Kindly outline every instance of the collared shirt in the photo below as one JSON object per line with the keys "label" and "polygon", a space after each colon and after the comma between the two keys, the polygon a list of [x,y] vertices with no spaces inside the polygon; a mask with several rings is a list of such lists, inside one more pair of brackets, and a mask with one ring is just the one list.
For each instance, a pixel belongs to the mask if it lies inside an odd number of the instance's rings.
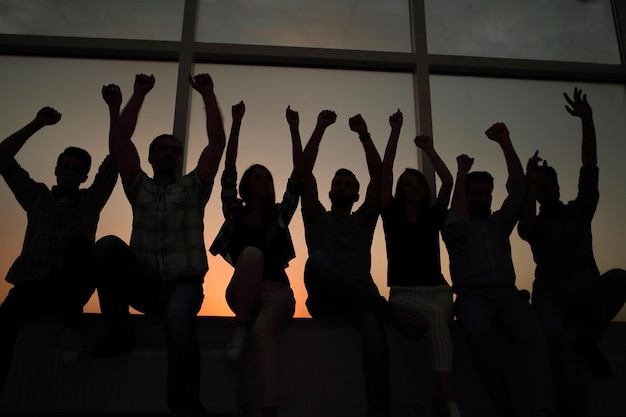
{"label": "collared shirt", "polygon": [[592,231],[591,224],[599,199],[598,183],[599,171],[597,167],[580,169],[577,198],[566,205],[560,202],[555,207],[541,207],[535,222],[534,233],[528,238],[536,264],[535,279],[533,286],[533,297],[556,296],[563,293],[570,294],[575,292],[590,280],[599,278],[600,274],[594,258],[592,246]]}
{"label": "collared shirt", "polygon": [[186,175],[178,177],[175,182],[166,186],[160,185],[142,171],[130,185],[123,187],[133,211],[133,225],[130,246],[139,258],[155,270],[162,281],[193,275],[204,275],[208,270],[208,265],[203,234],[204,227],[203,220],[205,207],[209,199],[213,184],[204,187],[195,170]]}
{"label": "collared shirt", "polygon": [[455,291],[461,290],[465,287],[493,286],[509,286],[514,287],[516,279],[512,259],[509,237],[517,221],[526,189],[525,185],[516,185],[508,180],[507,187],[508,195],[502,205],[501,209],[484,218],[469,215],[463,218],[458,218],[455,214],[453,208],[449,210],[442,229],[442,236],[449,253],[451,277]]}
{"label": "collared shirt", "polygon": [[111,158],[107,156],[101,165],[93,183],[89,188],[77,190],[71,195],[60,195],[56,186],[50,190],[45,184],[33,181],[29,175],[13,158],[0,166],[0,172],[19,203],[27,213],[28,222],[21,253],[9,270],[5,280],[16,285],[29,281],[44,278],[61,269],[63,261],[63,255],[69,237],[83,236],[94,242],[100,213],[110,196],[117,181],[118,172]]}
{"label": "collared shirt", "polygon": [[[236,224],[240,219],[244,209],[243,202],[237,195],[237,173],[229,173],[224,171],[221,180],[222,190],[221,194],[222,204],[222,209],[225,220],[209,250],[215,256],[219,254],[230,264],[234,266],[234,260],[231,253],[231,241]],[[289,261],[295,258],[295,251],[290,233],[288,227],[296,209],[300,198],[302,182],[290,178],[287,183],[287,187],[282,199],[281,203],[276,204],[277,212],[278,229],[281,236],[280,240],[285,243],[280,249],[280,259],[284,268],[288,266]]]}
{"label": "collared shirt", "polygon": [[371,249],[374,233],[378,218],[378,214],[368,214],[363,205],[356,211],[345,217],[333,215],[332,212],[326,210],[322,204],[318,202],[317,206],[313,210],[303,211],[303,217],[306,241],[309,253],[319,250],[324,251],[335,260],[341,269],[355,275],[360,280],[364,282],[372,282],[371,270]]}

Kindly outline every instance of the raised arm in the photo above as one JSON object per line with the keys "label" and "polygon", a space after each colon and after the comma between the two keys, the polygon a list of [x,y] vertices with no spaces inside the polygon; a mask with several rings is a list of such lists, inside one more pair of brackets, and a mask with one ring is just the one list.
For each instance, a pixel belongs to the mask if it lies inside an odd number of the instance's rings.
{"label": "raised arm", "polygon": [[545,168],[539,166],[539,162],[542,160],[538,155],[538,151],[536,151],[532,157],[528,160],[526,172],[527,182],[527,188],[518,223],[518,235],[524,240],[529,241],[534,233],[535,229],[536,214],[537,192],[542,173]]}
{"label": "raised arm", "polygon": [[212,184],[216,175],[225,146],[225,135],[222,118],[214,91],[214,86],[211,77],[207,74],[200,74],[189,78],[191,86],[201,94],[205,105],[206,117],[206,127],[208,139],[208,143],[201,153],[196,170],[198,176],[204,185],[208,186]]}
{"label": "raised arm", "polygon": [[45,126],[57,124],[61,118],[61,114],[51,107],[45,107],[40,109],[33,120],[19,130],[0,142],[0,163],[13,159],[29,138],[42,128]]}
{"label": "raised arm", "polygon": [[292,145],[292,155],[293,169],[291,175],[291,179],[297,180],[301,180],[304,172],[303,159],[303,153],[301,139],[299,131],[299,116],[298,112],[293,110],[288,105],[285,116],[289,126]]}
{"label": "raised arm", "polygon": [[328,110],[324,110],[319,113],[316,124],[312,134],[303,151],[302,157],[303,183],[303,189],[301,198],[303,211],[309,211],[315,208],[319,202],[317,186],[316,180],[313,174],[313,169],[316,161],[321,140],[328,126],[334,124],[337,116],[334,111]]}
{"label": "raised arm", "polygon": [[236,162],[238,151],[238,144],[240,128],[245,111],[245,103],[242,101],[232,106],[231,110],[232,116],[232,122],[231,129],[225,156],[225,173],[236,174]]}
{"label": "raised arm", "polygon": [[378,213],[380,206],[380,182],[382,163],[380,156],[373,142],[364,120],[359,113],[349,119],[349,123],[350,129],[358,134],[365,153],[370,180],[368,185],[364,202],[362,206],[371,214]]}
{"label": "raised arm", "polygon": [[131,139],[135,129],[140,109],[146,96],[152,89],[155,83],[155,79],[153,75],[137,74],[135,80],[133,94],[120,115],[115,126],[113,136],[110,142],[111,147],[110,152],[117,164],[121,179],[124,184],[130,184],[135,180],[141,171],[139,155],[136,148]]}
{"label": "raised arm", "polygon": [[382,164],[380,184],[380,206],[382,210],[388,205],[392,198],[393,178],[393,166],[396,154],[398,141],[403,121],[403,115],[399,109],[389,117],[389,123],[391,127],[391,131],[385,151]]}
{"label": "raised arm", "polygon": [[449,170],[434,148],[433,140],[431,137],[423,135],[419,135],[414,140],[415,145],[423,151],[432,163],[436,173],[442,182],[435,203],[438,211],[445,212],[447,209],[449,203],[453,185],[453,177]]}
{"label": "raised arm", "polygon": [[525,175],[519,158],[512,144],[507,126],[503,123],[495,123],[485,132],[486,136],[491,140],[499,144],[503,151],[507,167],[509,179],[515,184],[520,185],[525,184]]}
{"label": "raised arm", "polygon": [[109,113],[109,121],[110,119],[109,128],[109,149],[111,149],[112,145],[114,129],[117,122],[119,118],[122,100],[122,94],[119,86],[114,84],[110,84],[102,87],[102,96],[108,107]]}
{"label": "raised arm", "polygon": [[474,159],[465,154],[457,156],[457,172],[452,200],[451,204],[451,208],[457,218],[465,218],[468,214],[468,209],[466,193],[466,187],[465,183],[467,174],[473,165]]}
{"label": "raised arm", "polygon": [[572,116],[581,118],[582,128],[582,145],[581,154],[583,167],[597,167],[597,151],[596,136],[591,107],[587,101],[586,94],[583,95],[581,89],[575,88],[573,101],[566,93],[562,93],[569,105],[564,107]]}

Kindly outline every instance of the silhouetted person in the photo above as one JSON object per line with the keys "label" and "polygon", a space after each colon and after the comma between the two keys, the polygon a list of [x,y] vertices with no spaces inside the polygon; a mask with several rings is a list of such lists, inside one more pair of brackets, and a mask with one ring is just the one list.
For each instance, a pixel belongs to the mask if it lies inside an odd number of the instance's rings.
{"label": "silhouetted person", "polygon": [[[77,359],[82,353],[83,347],[78,328],[84,306],[94,292],[91,255],[100,213],[110,196],[117,181],[117,170],[110,156],[105,157],[91,186],[84,189],[79,188],[88,178],[91,162],[90,154],[81,148],[69,147],[59,155],[55,169],[56,185],[49,189],[45,184],[35,182],[17,162],[14,157],[30,137],[44,127],[58,123],[62,115],[50,107],[44,107],[37,114],[34,120],[0,143],[0,172],[19,203],[27,213],[28,222],[21,253],[9,270],[6,280],[14,285],[0,307],[0,394],[4,386],[12,359],[16,338],[23,325],[45,313],[61,311],[64,328],[61,338],[63,360],[70,361]],[[121,94],[118,86],[110,85],[103,88],[103,96],[109,108],[111,127],[118,118],[121,101]]]}
{"label": "silhouetted person", "polygon": [[[253,345],[253,360],[258,367],[261,386],[262,417],[273,417],[277,415],[279,396],[279,364],[277,334],[279,326],[292,318],[295,311],[295,299],[285,270],[289,261],[296,256],[288,226],[298,205],[302,181],[302,149],[298,128],[298,113],[287,107],[286,116],[291,130],[293,168],[282,201],[276,204],[273,177],[267,168],[259,164],[254,164],[243,173],[239,187],[240,198],[237,197],[237,178],[236,163],[240,125],[245,111],[244,102],[232,107],[233,122],[226,152],[225,167],[222,177],[222,208],[226,220],[210,249],[213,255],[221,254],[229,264],[234,265],[234,272],[226,291],[226,298],[229,306],[236,316],[237,326],[226,353],[229,358],[235,360],[239,359],[245,340],[247,329],[250,327]],[[248,415],[248,404],[252,386],[250,373],[247,368],[244,373],[244,398],[240,402],[243,414]]]}
{"label": "silhouetted person", "polygon": [[441,187],[437,196],[433,198],[428,182],[423,173],[415,169],[407,168],[398,179],[394,196],[392,196],[393,178],[393,167],[402,121],[402,114],[399,110],[388,118],[392,129],[383,160],[381,183],[381,199],[382,217],[388,258],[387,283],[391,287],[389,301],[415,314],[431,324],[427,333],[430,364],[443,401],[434,401],[435,410],[440,416],[461,417],[455,398],[452,382],[453,347],[448,325],[453,317],[452,289],[441,273],[439,250],[439,232],[445,219],[453,185],[452,175],[434,148],[432,138],[425,136],[416,136],[414,142],[432,162],[436,172],[441,180]]}
{"label": "silhouetted person", "polygon": [[[520,237],[530,243],[536,265],[533,287],[533,304],[546,331],[551,346],[555,378],[561,411],[566,415],[577,416],[588,415],[584,398],[580,391],[580,376],[573,372],[571,353],[572,349],[581,355],[592,371],[602,376],[611,376],[610,366],[596,344],[610,322],[623,306],[626,299],[626,270],[614,269],[601,275],[596,264],[593,253],[591,223],[599,200],[596,137],[591,107],[580,89],[575,88],[573,99],[564,94],[568,104],[565,109],[573,116],[582,119],[582,165],[579,176],[577,199],[565,204],[561,202],[556,170],[544,164],[540,166],[538,152],[530,159],[527,171],[529,186],[525,207],[518,226]],[[570,328],[575,330],[575,337],[570,337]],[[536,202],[541,210],[536,214]]]}
{"label": "silhouetted person", "polygon": [[309,312],[313,318],[348,318],[352,320],[361,338],[363,363],[369,417],[389,416],[390,398],[388,375],[388,351],[384,323],[388,321],[397,326],[406,325],[402,329],[418,339],[427,327],[426,323],[408,317],[392,307],[380,294],[370,273],[372,240],[379,213],[379,191],[381,168],[381,160],[362,117],[357,115],[349,119],[350,129],[358,134],[365,153],[370,178],[364,203],[353,213],[352,208],[359,198],[359,183],[352,172],[344,168],[336,171],[329,194],[332,209],[328,212],[319,200],[316,180],[312,172],[317,156],[319,145],[326,128],[335,122],[336,116],[333,111],[325,110],[320,113],[313,133],[303,152],[304,166],[304,181],[302,199],[302,210],[309,257],[306,264],[304,277],[308,295],[306,303]]}
{"label": "silhouetted person", "polygon": [[189,79],[192,87],[202,95],[206,111],[208,143],[202,152],[196,168],[184,176],[180,175],[183,151],[179,140],[170,134],[159,135],[150,143],[148,160],[154,171],[152,179],[141,169],[138,152],[131,140],[142,103],[155,83],[154,77],[140,74],[135,79],[134,92],[119,118],[112,140],[112,154],[116,159],[126,195],[133,210],[133,225],[130,246],[115,236],[107,236],[97,241],[94,250],[97,286],[101,310],[109,330],[104,339],[92,352],[93,357],[103,358],[110,357],[132,350],[135,345],[133,332],[129,325],[129,305],[146,314],[156,314],[163,320],[167,337],[168,357],[167,404],[175,416],[199,416],[205,413],[199,399],[200,371],[200,355],[197,337],[196,322],[203,298],[203,280],[208,268],[203,232],[203,218],[225,143],[225,137],[221,117],[210,76],[204,73]]}
{"label": "silhouetted person", "polygon": [[521,353],[530,409],[537,416],[545,415],[555,409],[551,371],[547,344],[539,321],[528,301],[528,292],[517,289],[509,239],[511,233],[517,222],[526,188],[524,172],[510,139],[507,127],[502,123],[496,123],[486,130],[487,137],[500,145],[504,153],[509,177],[507,184],[508,195],[499,211],[491,212],[493,177],[487,172],[469,172],[474,160],[466,155],[461,155],[457,158],[458,170],[452,204],[442,230],[442,236],[449,253],[451,275],[454,289],[457,294],[456,305],[457,318],[466,330],[485,383],[502,415],[508,417],[517,415],[499,363],[499,355],[496,349],[497,340],[494,336],[494,329],[502,328],[511,334]]}

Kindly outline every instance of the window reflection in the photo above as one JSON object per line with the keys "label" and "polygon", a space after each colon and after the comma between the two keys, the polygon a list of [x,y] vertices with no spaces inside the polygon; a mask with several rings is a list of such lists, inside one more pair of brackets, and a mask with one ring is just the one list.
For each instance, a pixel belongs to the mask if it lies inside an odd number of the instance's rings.
{"label": "window reflection", "polygon": [[41,0],[10,0],[0,2],[0,33],[14,34],[122,39],[158,40],[177,41],[181,39],[184,0],[111,0],[101,1],[87,0],[79,1],[61,0],[57,1]]}
{"label": "window reflection", "polygon": [[202,42],[280,46],[313,47],[323,48],[367,50],[395,52],[411,52],[409,0],[388,0],[384,1],[368,0],[349,1],[323,0],[312,1],[308,0],[231,0],[227,1],[213,0],[200,0],[198,35],[197,39]]}
{"label": "window reflection", "polygon": [[567,0],[486,0],[466,2],[451,0],[425,0],[428,47],[430,53],[434,54],[527,59],[614,64],[621,63],[610,0],[581,1]]}

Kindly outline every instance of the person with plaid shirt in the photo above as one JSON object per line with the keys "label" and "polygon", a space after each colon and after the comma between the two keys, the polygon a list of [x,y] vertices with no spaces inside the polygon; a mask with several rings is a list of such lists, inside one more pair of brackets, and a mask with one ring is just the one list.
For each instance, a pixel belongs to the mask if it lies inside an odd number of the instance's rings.
{"label": "person with plaid shirt", "polygon": [[[59,155],[55,169],[56,185],[51,188],[32,179],[26,170],[19,165],[14,157],[27,141],[42,128],[58,123],[62,115],[53,108],[43,107],[32,121],[0,143],[0,173],[20,204],[26,210],[28,221],[22,251],[7,273],[6,280],[14,285],[0,307],[0,393],[4,387],[12,359],[16,339],[23,325],[47,312],[61,312],[64,325],[62,336],[62,358],[66,361],[76,360],[82,352],[82,342],[77,331],[83,307],[94,292],[94,284],[91,274],[91,254],[100,213],[110,196],[117,182],[117,169],[111,157],[107,156],[101,165],[92,185],[88,188],[79,188],[87,180],[92,158],[86,150],[70,146]],[[119,88],[115,84],[103,87],[102,93],[109,109],[111,130],[117,119],[122,98]]]}
{"label": "person with plaid shirt", "polygon": [[129,305],[146,314],[156,315],[163,320],[167,338],[168,360],[167,404],[174,416],[198,416],[204,414],[204,408],[199,399],[200,381],[200,351],[197,338],[197,315],[203,302],[203,281],[208,268],[207,256],[204,242],[203,217],[225,145],[224,129],[211,78],[207,73],[190,77],[190,85],[201,94],[205,105],[208,142],[200,156],[196,168],[186,175],[181,175],[183,151],[180,140],[171,134],[158,135],[150,144],[148,158],[153,170],[152,178],[142,170],[137,149],[131,140],[144,99],[154,86],[155,79],[153,75],[137,74],[133,94],[120,116],[112,140],[112,154],[116,159],[125,192],[133,211],[133,228],[129,245],[115,236],[106,236],[95,243],[94,260],[99,301],[108,331],[101,343],[92,350],[91,356],[95,358],[109,358],[132,350],[135,346],[133,329],[129,326]]}

